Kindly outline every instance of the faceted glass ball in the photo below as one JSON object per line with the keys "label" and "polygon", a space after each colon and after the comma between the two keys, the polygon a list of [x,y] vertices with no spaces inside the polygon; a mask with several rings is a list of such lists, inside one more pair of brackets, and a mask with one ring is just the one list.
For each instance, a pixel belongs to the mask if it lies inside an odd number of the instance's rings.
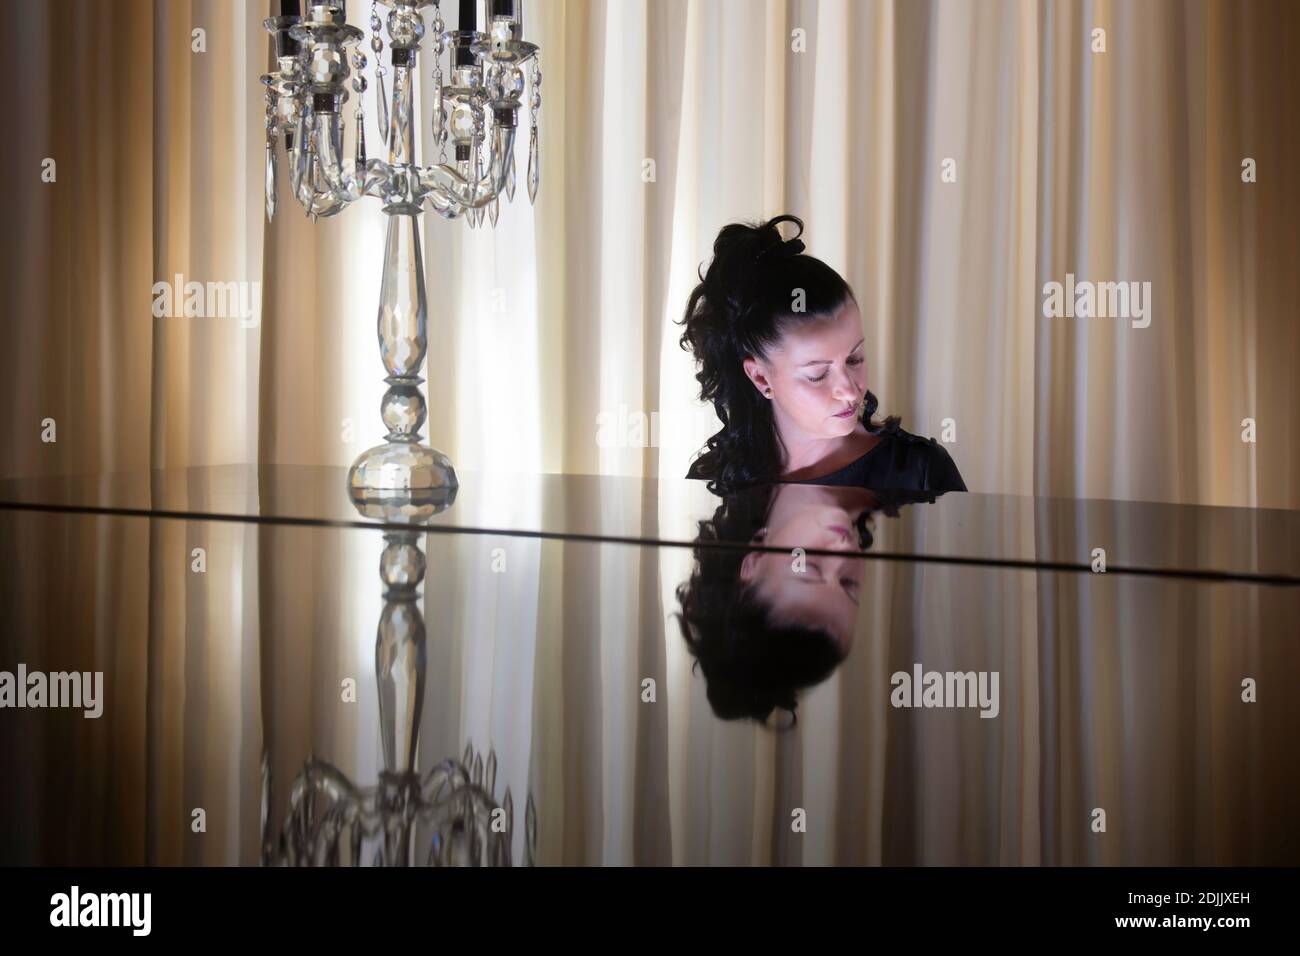
{"label": "faceted glass ball", "polygon": [[459,140],[467,140],[473,137],[476,127],[475,109],[468,104],[463,102],[455,105],[451,112],[450,129],[452,137]]}
{"label": "faceted glass ball", "polygon": [[514,99],[521,96],[525,87],[525,79],[523,71],[519,68],[513,66],[508,68],[507,73],[506,87],[508,98]]}
{"label": "faceted glass ball", "polygon": [[486,85],[490,100],[495,101],[518,101],[524,89],[524,75],[518,68],[509,66],[502,66],[491,71]]}
{"label": "faceted glass ball", "polygon": [[342,50],[321,45],[314,48],[311,53],[308,66],[308,72],[311,84],[321,86],[334,85],[342,80],[347,74],[347,66]]}
{"label": "faceted glass ball", "polygon": [[425,399],[416,386],[393,386],[386,392],[381,405],[382,420],[392,434],[412,434],[419,431],[425,421],[427,410]]}
{"label": "faceted glass ball", "polygon": [[388,16],[388,28],[391,41],[394,46],[401,47],[417,45],[425,33],[425,27],[421,16],[410,10],[394,10]]}
{"label": "faceted glass ball", "polygon": [[414,587],[423,579],[426,569],[426,560],[424,554],[415,544],[394,542],[386,546],[381,557],[381,577],[385,584],[392,588]]}

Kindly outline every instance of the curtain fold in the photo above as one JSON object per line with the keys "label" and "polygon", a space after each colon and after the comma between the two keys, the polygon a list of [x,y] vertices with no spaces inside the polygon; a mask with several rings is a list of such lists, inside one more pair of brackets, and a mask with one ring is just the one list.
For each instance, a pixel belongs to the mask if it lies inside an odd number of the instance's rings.
{"label": "curtain fold", "polygon": [[[1300,68],[1284,44],[1300,14],[1286,2],[847,2],[842,0],[557,0],[533,11],[527,28],[543,48],[542,185],[535,207],[520,190],[493,231],[422,217],[430,298],[427,438],[465,470],[600,472],[678,477],[717,422],[699,402],[690,357],[678,349],[676,321],[721,225],[789,211],[806,218],[808,249],[845,273],[863,306],[871,388],[910,429],[946,439],[972,490],[1296,508],[1300,451],[1296,363],[1300,196],[1287,172],[1300,132],[1290,121]],[[1,422],[10,476],[233,462],[345,464],[380,437],[381,372],[374,335],[384,217],[374,202],[310,224],[283,183],[275,222],[262,214],[262,91],[256,76],[271,65],[263,0],[120,0],[103,32],[88,0],[8,1],[5,59],[19,138],[3,158],[9,223],[0,256],[12,302],[3,368],[12,396]],[[1151,326],[1137,329],[1122,319],[1044,318],[1044,286],[1076,279],[1151,282]],[[153,317],[156,282],[257,283],[255,317]],[[424,161],[436,161],[427,122],[420,123]],[[1254,419],[1258,441],[1242,442],[1243,420]],[[57,163],[57,181],[41,182],[45,158]],[[47,418],[56,421],[57,442],[41,441]],[[1258,181],[1241,181],[1248,158]]]}

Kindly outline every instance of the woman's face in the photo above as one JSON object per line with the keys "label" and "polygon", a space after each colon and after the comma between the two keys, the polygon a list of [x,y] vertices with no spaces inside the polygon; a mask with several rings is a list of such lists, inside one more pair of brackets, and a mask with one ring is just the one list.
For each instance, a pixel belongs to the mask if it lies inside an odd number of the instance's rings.
{"label": "woman's face", "polygon": [[[758,543],[783,551],[751,552],[743,559],[740,572],[743,583],[753,586],[778,619],[825,627],[835,636],[843,654],[847,654],[853,639],[864,570],[855,522],[858,515],[875,504],[872,494],[864,489],[809,485],[789,485],[780,487],[768,516],[767,534]],[[837,551],[843,555],[792,554],[795,548]]]}
{"label": "woman's face", "polygon": [[785,438],[838,438],[850,434],[857,428],[867,387],[867,377],[861,316],[856,302],[850,297],[841,308],[828,317],[813,320],[787,332],[764,360],[751,356],[744,359],[744,370],[761,393],[771,386],[776,425]]}

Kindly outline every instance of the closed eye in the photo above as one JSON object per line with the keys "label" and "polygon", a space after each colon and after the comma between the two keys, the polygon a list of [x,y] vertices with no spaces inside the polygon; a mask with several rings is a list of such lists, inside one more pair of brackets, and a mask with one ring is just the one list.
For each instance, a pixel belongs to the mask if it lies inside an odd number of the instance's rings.
{"label": "closed eye", "polygon": [[[854,367],[862,365],[864,360],[860,356],[848,359],[847,364]],[[808,380],[815,383],[823,381],[827,376],[829,372],[824,372],[819,377],[811,378]]]}

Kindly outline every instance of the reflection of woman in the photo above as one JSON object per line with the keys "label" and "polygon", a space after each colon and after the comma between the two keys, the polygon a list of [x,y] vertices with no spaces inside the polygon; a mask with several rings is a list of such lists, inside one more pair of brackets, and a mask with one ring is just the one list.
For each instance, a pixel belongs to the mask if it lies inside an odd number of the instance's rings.
{"label": "reflection of woman", "polygon": [[[709,703],[718,717],[767,720],[778,707],[794,715],[797,691],[825,680],[848,654],[853,642],[863,567],[860,555],[872,542],[867,523],[874,508],[896,516],[899,502],[934,498],[918,493],[874,494],[860,488],[786,484],[751,488],[728,496],[718,508],[712,520],[701,522],[692,577],[677,588],[682,634],[706,681]],[[754,544],[780,551],[744,550],[716,547],[723,542]],[[841,552],[834,555],[793,553],[797,549]]]}
{"label": "reflection of woman", "polygon": [[756,481],[810,482],[882,489],[967,490],[959,471],[946,450],[935,441],[903,431],[896,416],[874,423],[877,398],[868,390],[861,314],[852,290],[838,273],[820,260],[804,254],[800,238],[783,239],[777,227],[781,222],[803,223],[795,216],[779,216],[761,225],[730,224],[715,239],[713,262],[688,301],[680,344],[696,355],[702,400],[712,402],[724,428],[707,440],[707,450],[693,462],[687,477],[709,479],[714,489],[725,490]]}

